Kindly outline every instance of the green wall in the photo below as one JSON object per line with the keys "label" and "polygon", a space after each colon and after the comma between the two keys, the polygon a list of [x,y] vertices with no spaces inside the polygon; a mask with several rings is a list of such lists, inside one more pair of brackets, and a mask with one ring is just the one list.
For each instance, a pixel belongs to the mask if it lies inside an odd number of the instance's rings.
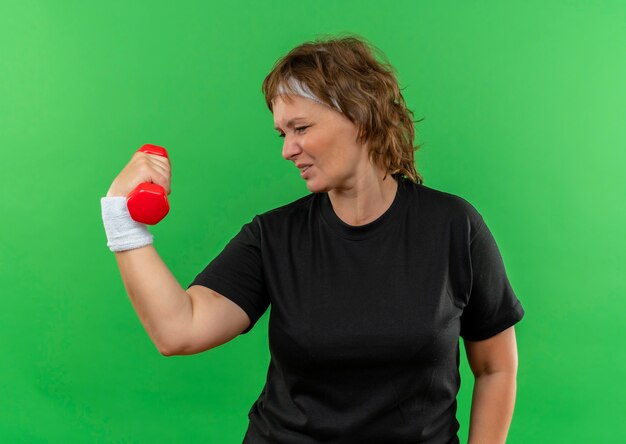
{"label": "green wall", "polygon": [[[67,443],[240,443],[247,426],[247,413],[263,386],[268,362],[267,313],[251,333],[197,356],[162,357],[145,332],[125,292],[113,254],[107,249],[99,201],[132,154],[145,142],[167,147],[173,171],[170,215],[152,229],[157,251],[184,288],[253,215],[282,205],[309,193],[295,168],[281,158],[281,144],[259,88],[276,59],[296,45],[321,35],[352,31],[367,38],[384,51],[397,70],[406,101],[418,120],[416,141],[424,145],[415,158],[426,185],[465,197],[483,214],[500,247],[511,283],[527,313],[516,327],[519,351],[518,395],[508,443],[625,443],[626,360],[623,343],[626,321],[625,121],[626,85],[626,4],[622,1],[481,1],[477,2],[369,1],[264,2],[146,1],[5,1],[0,2],[0,283],[0,441],[10,443],[60,442]],[[466,443],[473,380],[461,345],[463,383],[459,397],[460,438]]]}

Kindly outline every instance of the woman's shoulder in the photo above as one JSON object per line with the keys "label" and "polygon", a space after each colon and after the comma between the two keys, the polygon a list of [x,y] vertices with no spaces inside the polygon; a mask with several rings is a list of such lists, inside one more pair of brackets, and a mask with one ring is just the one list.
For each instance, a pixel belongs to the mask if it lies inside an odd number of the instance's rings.
{"label": "woman's shoulder", "polygon": [[482,217],[480,213],[477,209],[467,198],[455,193],[438,189],[422,184],[417,184],[410,181],[409,186],[413,191],[413,194],[419,204],[419,208],[424,214],[433,215],[439,215],[446,218],[454,218],[469,219],[473,225],[480,225],[482,222]]}
{"label": "woman's shoulder", "polygon": [[295,217],[306,217],[315,198],[315,193],[310,193],[278,207],[271,208],[256,215],[256,217],[263,221],[275,223],[282,221],[286,221]]}

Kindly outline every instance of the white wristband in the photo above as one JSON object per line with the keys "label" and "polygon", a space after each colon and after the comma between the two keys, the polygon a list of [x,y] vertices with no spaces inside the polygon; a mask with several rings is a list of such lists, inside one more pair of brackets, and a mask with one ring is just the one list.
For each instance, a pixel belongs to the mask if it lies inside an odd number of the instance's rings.
{"label": "white wristband", "polygon": [[139,223],[132,219],[128,210],[126,197],[119,196],[113,197],[105,197],[101,198],[102,217],[108,243],[106,244],[112,252],[119,252],[142,247],[153,243],[153,236],[148,230],[146,225]]}

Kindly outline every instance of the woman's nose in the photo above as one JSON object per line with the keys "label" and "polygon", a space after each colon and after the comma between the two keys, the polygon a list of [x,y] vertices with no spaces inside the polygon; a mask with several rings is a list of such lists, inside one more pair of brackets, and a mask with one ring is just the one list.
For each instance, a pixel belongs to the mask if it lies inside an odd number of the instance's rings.
{"label": "woman's nose", "polygon": [[282,155],[285,160],[288,160],[296,154],[298,154],[301,150],[296,141],[292,139],[289,135],[285,135],[283,145],[282,151]]}

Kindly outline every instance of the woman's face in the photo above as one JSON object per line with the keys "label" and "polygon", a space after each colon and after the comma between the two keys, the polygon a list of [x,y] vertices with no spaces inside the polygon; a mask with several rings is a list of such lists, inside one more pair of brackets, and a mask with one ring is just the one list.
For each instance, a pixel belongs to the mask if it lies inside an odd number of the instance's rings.
{"label": "woman's face", "polygon": [[[365,174],[367,168],[372,168],[368,161],[366,147],[357,142],[358,128],[341,113],[327,106],[300,96],[290,95],[291,100],[286,102],[281,94],[273,99],[274,126],[284,139],[282,154],[285,159],[293,162],[300,170],[301,176],[305,181],[310,192],[327,192],[334,188],[340,189],[353,187],[361,172]],[[307,170],[303,165],[310,165]]]}

